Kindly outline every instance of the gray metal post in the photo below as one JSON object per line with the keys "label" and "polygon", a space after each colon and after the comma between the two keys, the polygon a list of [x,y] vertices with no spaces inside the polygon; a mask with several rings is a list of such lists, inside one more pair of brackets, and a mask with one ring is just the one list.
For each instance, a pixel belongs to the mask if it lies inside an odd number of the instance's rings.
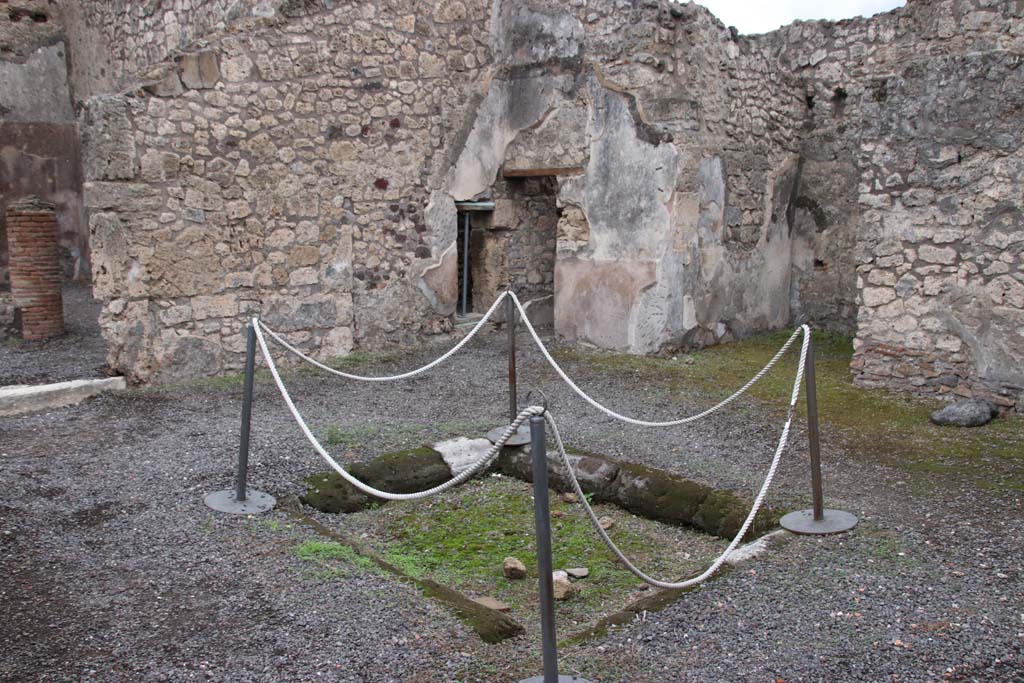
{"label": "gray metal post", "polygon": [[509,289],[509,294],[506,298],[506,323],[508,327],[508,364],[509,386],[509,422],[514,421],[518,413],[517,386],[516,349],[516,308]]}
{"label": "gray metal post", "polygon": [[[507,336],[509,401],[509,425],[513,422],[518,414],[516,340],[517,308],[511,296],[511,285],[509,285],[505,308],[505,316],[508,329]],[[530,442],[529,427],[524,423],[505,442],[505,446],[511,447],[524,445]],[[486,436],[492,443],[496,443],[507,428],[507,424],[496,427],[488,432]]]}
{"label": "gray metal post", "polygon": [[519,683],[590,683],[586,680],[573,676],[559,675],[558,670],[553,591],[553,562],[552,558],[546,447],[545,438],[545,421],[543,416],[531,416],[530,427],[535,520],[541,623],[541,630],[543,661],[543,675],[525,679]]}
{"label": "gray metal post", "polygon": [[543,416],[531,416],[530,421],[532,465],[537,555],[539,580],[539,590],[541,617],[544,683],[558,683],[557,645],[555,631],[553,585],[553,564],[552,560],[546,447],[545,438],[545,422]]}
{"label": "gray metal post", "polygon": [[468,288],[469,266],[470,214],[466,212],[462,214],[464,215],[463,235],[463,271],[461,301],[461,306],[462,316],[466,316],[468,312]]}
{"label": "gray metal post", "polygon": [[805,383],[808,425],[808,446],[811,474],[812,498],[812,509],[792,512],[782,517],[780,525],[793,533],[816,535],[839,533],[854,528],[858,522],[857,517],[847,512],[824,508],[820,450],[819,416],[816,389],[815,361],[813,343],[809,341],[805,370]]}
{"label": "gray metal post", "polygon": [[251,322],[247,326],[247,341],[240,434],[239,453],[236,475],[236,500],[242,502],[246,500],[247,473],[251,422],[251,412],[254,378],[255,350],[257,341],[255,329]]}
{"label": "gray metal post", "polygon": [[819,422],[816,387],[815,363],[813,341],[808,346],[807,361],[805,371],[806,398],[808,427],[808,440],[812,485],[813,513],[813,520],[820,523],[824,518],[824,512],[820,452]]}
{"label": "gray metal post", "polygon": [[209,493],[203,498],[206,505],[218,511],[236,514],[251,514],[264,512],[273,508],[276,502],[274,497],[264,492],[248,488],[247,483],[247,476],[255,366],[255,356],[257,341],[255,326],[250,322],[247,326],[247,340],[239,448],[236,472],[236,485],[234,489],[222,490]]}

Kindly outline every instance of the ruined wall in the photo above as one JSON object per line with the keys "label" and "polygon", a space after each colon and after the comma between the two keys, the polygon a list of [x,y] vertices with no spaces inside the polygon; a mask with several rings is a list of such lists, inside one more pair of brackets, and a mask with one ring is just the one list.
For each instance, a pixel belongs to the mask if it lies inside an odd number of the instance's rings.
{"label": "ruined wall", "polygon": [[338,356],[354,347],[409,341],[449,329],[455,298],[448,281],[454,274],[455,207],[450,197],[437,193],[452,138],[462,128],[481,63],[486,63],[486,7],[452,3],[427,19],[411,1],[385,4],[333,3],[335,8],[257,24],[251,30],[208,36],[178,59],[163,65],[146,90],[129,95],[90,98],[82,115],[86,193],[94,253],[95,294],[105,302],[101,323],[109,343],[109,363],[136,381],[160,381],[211,374],[242,366],[244,320],[253,313],[321,357]]}
{"label": "ruined wall", "polygon": [[621,3],[598,1],[569,7],[554,2],[504,2],[496,10],[495,40],[502,69],[494,80],[454,172],[452,187],[457,199],[488,195],[497,176],[554,175],[558,180],[560,217],[554,283],[554,321],[559,334],[638,353],[712,343],[787,324],[790,319],[790,203],[799,172],[796,153],[804,103],[797,90],[764,85],[786,82],[766,56],[732,34],[703,8],[669,3]]}
{"label": "ruined wall", "polygon": [[0,12],[0,286],[8,283],[8,242],[6,236],[5,211],[8,204],[23,197],[35,196],[57,207],[64,278],[87,279],[89,275],[88,234],[81,197],[81,176],[79,168],[79,147],[68,75],[69,56],[66,46],[66,32],[60,7],[44,0],[23,0],[11,5],[5,4]]}
{"label": "ruined wall", "polygon": [[802,321],[857,335],[856,373],[865,385],[988,396],[1007,406],[1018,402],[1020,354],[1019,64],[1023,25],[1020,2],[920,0],[882,16],[838,22],[800,22],[763,36],[738,36],[698,5],[656,2],[530,0],[344,3],[329,0],[141,3],[68,3],[65,12],[83,56],[109,41],[118,47],[90,66],[71,69],[71,89],[83,93],[117,91],[127,95],[91,98],[81,117],[94,246],[103,254],[97,278],[114,365],[143,380],[212,373],[240,365],[241,320],[256,311],[323,356],[448,330],[457,295],[455,200],[495,199],[494,216],[475,216],[475,308],[483,311],[509,279],[528,300],[548,301],[558,333],[611,348],[644,353],[711,344]]}
{"label": "ruined wall", "polygon": [[862,145],[864,167],[860,199],[863,215],[859,245],[860,309],[854,366],[860,384],[988,399],[1004,407],[1020,405],[1024,388],[1024,199],[1024,152],[1020,114],[1024,106],[1024,52],[1009,58],[996,52],[939,58],[915,65],[879,86],[873,108],[878,112]]}
{"label": "ruined wall", "polygon": [[[1019,169],[1020,147],[1020,64],[1024,50],[1024,8],[1015,2],[944,2],[911,2],[905,8],[869,19],[795,24],[776,33],[787,45],[780,62],[803,82],[810,114],[801,154],[805,161],[798,209],[806,208],[819,235],[815,273],[797,275],[803,289],[819,289],[857,307],[854,371],[857,381],[867,386],[987,398],[1004,407],[1020,406],[1024,352],[1020,308],[1022,288]],[[839,264],[843,283],[852,271],[856,279],[837,288],[827,279]]]}

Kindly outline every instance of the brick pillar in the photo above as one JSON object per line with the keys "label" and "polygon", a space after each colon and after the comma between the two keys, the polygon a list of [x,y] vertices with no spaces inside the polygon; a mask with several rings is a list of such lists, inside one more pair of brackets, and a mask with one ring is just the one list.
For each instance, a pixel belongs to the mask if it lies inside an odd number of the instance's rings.
{"label": "brick pillar", "polygon": [[41,340],[63,333],[63,313],[58,243],[58,225],[53,205],[41,202],[34,197],[28,197],[7,206],[6,220],[9,254],[9,272],[12,296],[19,314],[22,337],[27,340]]}

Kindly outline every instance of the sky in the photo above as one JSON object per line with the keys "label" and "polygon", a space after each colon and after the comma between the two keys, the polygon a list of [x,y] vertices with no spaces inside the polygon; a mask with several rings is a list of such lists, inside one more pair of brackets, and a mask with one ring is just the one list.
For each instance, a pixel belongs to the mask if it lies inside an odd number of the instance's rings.
{"label": "sky", "polygon": [[859,15],[868,16],[904,5],[906,0],[696,0],[697,4],[705,6],[727,26],[735,26],[741,34],[763,33],[774,30],[795,20],[829,19],[836,20],[854,17]]}

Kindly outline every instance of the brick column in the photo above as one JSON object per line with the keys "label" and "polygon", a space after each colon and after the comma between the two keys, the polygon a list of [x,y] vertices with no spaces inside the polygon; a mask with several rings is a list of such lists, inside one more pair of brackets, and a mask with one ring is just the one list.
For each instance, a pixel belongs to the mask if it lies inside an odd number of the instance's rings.
{"label": "brick column", "polygon": [[19,313],[22,338],[28,340],[41,340],[63,333],[63,313],[58,243],[58,225],[54,207],[33,197],[28,197],[7,206],[6,221],[9,251],[9,271],[12,296]]}

